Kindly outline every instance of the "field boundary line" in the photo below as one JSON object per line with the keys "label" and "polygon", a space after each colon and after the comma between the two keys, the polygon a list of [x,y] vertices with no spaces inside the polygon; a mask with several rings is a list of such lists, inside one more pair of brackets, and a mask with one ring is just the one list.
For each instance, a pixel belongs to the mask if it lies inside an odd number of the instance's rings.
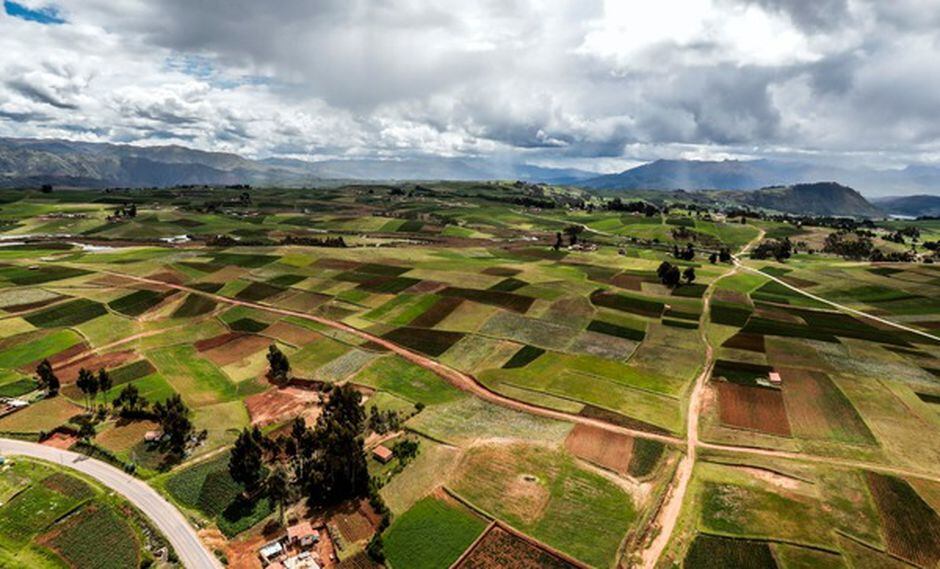
{"label": "field boundary line", "polygon": [[440,487],[445,494],[484,519],[494,523],[497,521],[497,517],[489,512],[477,506],[467,499],[449,487],[445,484],[441,484]]}
{"label": "field boundary line", "polygon": [[940,343],[940,337],[918,329],[884,318],[873,315],[860,310],[854,309],[827,299],[804,290],[789,283],[773,275],[764,272],[759,269],[744,265],[737,257],[733,257],[736,265],[747,271],[758,274],[807,297],[830,306],[847,313],[897,328],[901,330],[919,335]]}

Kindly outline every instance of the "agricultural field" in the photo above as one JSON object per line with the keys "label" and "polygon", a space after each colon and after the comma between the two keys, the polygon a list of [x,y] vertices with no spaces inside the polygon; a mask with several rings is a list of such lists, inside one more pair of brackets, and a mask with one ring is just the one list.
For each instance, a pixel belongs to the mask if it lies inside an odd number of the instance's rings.
{"label": "agricultural field", "polygon": [[[603,209],[597,199],[563,188],[525,189],[495,182],[389,186],[326,187],[308,190],[252,190],[249,204],[231,189],[190,189],[57,193],[49,196],[1,191],[5,246],[0,249],[0,397],[19,401],[0,418],[0,435],[32,440],[65,440],[144,479],[211,535],[220,554],[233,556],[282,522],[277,504],[234,479],[228,466],[233,444],[244,428],[257,427],[264,436],[290,438],[299,423],[313,427],[336,386],[352,385],[362,398],[367,427],[361,433],[376,494],[388,509],[387,527],[367,520],[340,555],[344,563],[361,558],[373,532],[380,536],[389,567],[497,567],[514,558],[518,567],[610,567],[634,562],[661,531],[666,533],[660,566],[849,567],[887,559],[919,567],[935,566],[940,472],[940,366],[940,273],[929,264],[851,262],[823,254],[797,254],[783,263],[740,256],[740,265],[709,259],[711,251],[739,252],[762,235],[799,235],[785,224],[759,219],[732,222],[681,208],[650,216]],[[92,496],[50,536],[47,529],[78,506],[46,489],[33,492],[51,505],[42,528],[18,527],[10,517],[9,555],[36,556],[64,549],[82,552],[70,533],[92,532],[114,521],[107,500]],[[177,399],[187,408],[193,434],[181,456],[167,451],[153,405]],[[665,525],[659,515],[692,445],[699,445],[679,513]],[[84,211],[70,238],[40,235],[55,201]],[[107,371],[112,383],[103,392],[83,393],[78,381],[81,369]],[[694,271],[694,281],[668,287],[657,272],[663,262]],[[62,384],[56,397],[46,397],[36,370],[46,359]],[[145,402],[141,411],[121,415],[115,404],[131,386]],[[393,449],[406,441],[414,453],[381,462],[370,453],[381,444]],[[526,207],[505,199],[536,191],[555,207]],[[284,378],[271,373],[270,349],[284,354],[290,367]],[[136,218],[107,219],[122,199],[136,203]],[[676,258],[672,248],[693,243],[692,260]],[[286,515],[298,517],[305,495],[297,495]],[[582,243],[568,247],[571,226]],[[867,318],[854,309],[904,326]]]}
{"label": "agricultural field", "polygon": [[165,566],[173,566],[172,555],[155,558],[159,551],[168,545],[164,538],[154,530],[139,512],[98,485],[51,464],[10,455],[0,470],[0,565],[7,567],[59,568],[64,567],[138,567],[141,563],[158,561]]}

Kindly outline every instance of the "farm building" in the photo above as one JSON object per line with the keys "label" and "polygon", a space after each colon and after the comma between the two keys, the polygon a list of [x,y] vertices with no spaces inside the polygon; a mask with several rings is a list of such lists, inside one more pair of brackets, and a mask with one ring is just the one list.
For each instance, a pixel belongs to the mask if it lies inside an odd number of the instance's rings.
{"label": "farm building", "polygon": [[384,464],[389,462],[393,457],[393,453],[390,449],[383,445],[380,445],[372,450],[372,454],[375,459]]}
{"label": "farm building", "polygon": [[159,441],[162,437],[162,432],[155,430],[149,430],[144,435],[144,440],[147,442],[155,442]]}
{"label": "farm building", "polygon": [[771,384],[777,386],[782,385],[782,378],[778,372],[770,372],[768,377]]}
{"label": "farm building", "polygon": [[287,532],[290,544],[302,547],[309,547],[315,544],[319,541],[320,536],[318,531],[314,530],[310,522],[302,522],[288,527]]}
{"label": "farm building", "polygon": [[265,563],[269,563],[279,557],[284,552],[284,548],[279,541],[273,541],[266,544],[258,550],[261,558]]}

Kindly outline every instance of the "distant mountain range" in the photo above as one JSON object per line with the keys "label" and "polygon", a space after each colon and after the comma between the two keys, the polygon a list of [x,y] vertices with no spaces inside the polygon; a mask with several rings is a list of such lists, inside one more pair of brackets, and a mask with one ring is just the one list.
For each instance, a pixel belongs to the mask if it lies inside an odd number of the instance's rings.
{"label": "distant mountain range", "polygon": [[453,158],[415,158],[399,160],[361,159],[319,161],[315,162],[287,159],[250,160],[234,154],[201,151],[178,146],[149,147],[54,140],[0,138],[0,187],[46,184],[87,187],[128,186],[221,185],[238,184],[300,186],[330,180],[464,180],[519,179],[556,184],[569,184],[595,177],[596,173],[572,169],[543,168],[526,164],[495,164],[491,161]]}
{"label": "distant mountain range", "polygon": [[873,200],[873,203],[882,210],[890,214],[895,215],[914,217],[923,216],[940,216],[940,196],[928,195],[916,195],[909,196],[882,198]]}
{"label": "distant mountain range", "polygon": [[940,194],[940,167],[926,166],[911,166],[898,170],[877,170],[865,168],[849,169],[797,162],[762,160],[745,161],[735,160],[713,161],[659,160],[618,173],[600,176],[576,183],[582,187],[599,190],[648,189],[674,190],[678,189],[693,190],[714,189],[737,190],[751,190],[763,187],[822,181],[835,181],[855,188],[867,195],[876,196],[918,193]]}
{"label": "distant mountain range", "polygon": [[[209,152],[177,146],[151,147],[56,140],[0,138],[0,188],[47,184],[84,187],[164,187],[178,185],[213,185],[298,186],[318,184],[333,180],[469,180],[516,179],[587,188],[603,194],[624,190],[723,190],[726,198],[748,205],[796,213],[855,215],[878,215],[881,211],[902,215],[937,215],[939,196],[919,195],[901,199],[882,200],[873,206],[848,185],[870,195],[907,193],[940,194],[940,167],[913,166],[900,170],[844,169],[794,162],[765,160],[743,161],[734,160],[718,161],[659,160],[617,174],[601,175],[576,169],[560,169],[492,160],[467,158],[421,157],[402,159],[336,159],[315,162],[280,158],[253,160],[229,153]],[[822,180],[835,180],[839,183],[818,183]]]}

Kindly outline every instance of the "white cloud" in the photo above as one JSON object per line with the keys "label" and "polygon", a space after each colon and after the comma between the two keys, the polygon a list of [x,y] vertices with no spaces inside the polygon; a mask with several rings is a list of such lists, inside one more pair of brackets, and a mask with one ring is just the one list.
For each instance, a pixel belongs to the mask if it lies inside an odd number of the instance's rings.
{"label": "white cloud", "polygon": [[[793,155],[875,157],[886,162],[935,160],[938,155],[940,77],[937,28],[939,0],[903,0],[887,3],[864,0],[662,0],[658,2],[494,0],[471,0],[452,7],[416,0],[283,0],[274,5],[250,0],[230,0],[221,11],[217,4],[184,0],[61,0],[55,4],[66,23],[49,27],[0,13],[0,135],[61,137],[154,144],[177,143],[256,156],[279,155],[314,158],[341,156],[477,155],[606,169],[655,157]],[[33,9],[48,5],[43,2],[23,2]]]}

